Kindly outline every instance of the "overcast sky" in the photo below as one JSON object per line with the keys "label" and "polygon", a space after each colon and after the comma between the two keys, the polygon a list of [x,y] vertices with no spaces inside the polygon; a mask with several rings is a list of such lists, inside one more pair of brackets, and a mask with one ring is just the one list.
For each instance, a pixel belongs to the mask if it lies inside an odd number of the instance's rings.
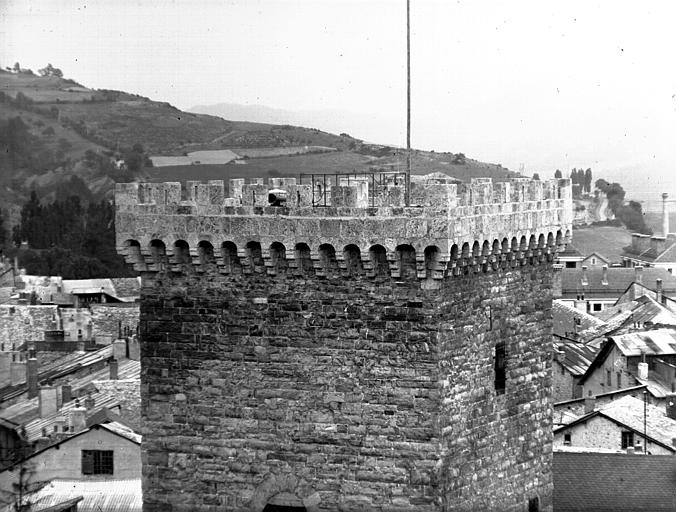
{"label": "overcast sky", "polygon": [[[579,1],[437,1],[411,0],[412,46],[412,145],[419,148],[463,152],[471,157],[550,177],[555,168],[592,167],[596,174],[623,179],[627,189],[630,175],[641,177],[634,187],[676,193],[676,178],[671,178],[676,161],[676,29],[676,6],[673,2]],[[49,62],[86,86],[130,91],[183,108],[220,102],[264,105],[293,111],[337,109],[345,112],[345,132],[377,142],[405,145],[405,0],[279,0],[253,1],[109,0],[78,2],[67,0],[1,0],[0,5],[0,65],[9,67],[16,61],[35,70]],[[368,121],[351,126],[349,112],[366,113]]]}

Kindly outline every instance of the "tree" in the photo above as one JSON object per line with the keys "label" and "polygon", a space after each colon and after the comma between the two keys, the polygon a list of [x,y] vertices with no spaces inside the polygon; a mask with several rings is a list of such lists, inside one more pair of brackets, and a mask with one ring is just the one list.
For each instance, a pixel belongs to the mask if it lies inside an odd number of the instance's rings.
{"label": "tree", "polygon": [[554,174],[554,178],[559,179],[563,178],[562,177],[562,174],[560,170],[558,169],[557,169]]}
{"label": "tree", "polygon": [[46,67],[38,70],[38,72],[41,76],[45,77],[54,76],[59,78],[63,78],[63,74],[61,70],[57,68],[53,67],[51,63],[48,63]]}
{"label": "tree", "polygon": [[20,73],[21,69],[20,64],[19,62],[15,62],[14,66],[13,67],[13,71],[16,73]]}
{"label": "tree", "polygon": [[532,179],[535,180],[540,181],[540,178],[539,173],[534,173]]}
{"label": "tree", "polygon": [[592,172],[591,168],[589,168],[585,171],[584,178],[584,187],[586,191],[586,192],[591,193],[592,176]]}

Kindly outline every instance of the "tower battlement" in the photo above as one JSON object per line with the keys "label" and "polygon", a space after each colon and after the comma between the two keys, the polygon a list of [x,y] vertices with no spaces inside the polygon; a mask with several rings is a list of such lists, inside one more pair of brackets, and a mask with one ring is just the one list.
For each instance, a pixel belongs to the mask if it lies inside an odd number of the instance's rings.
{"label": "tower battlement", "polygon": [[521,179],[495,184],[488,178],[457,185],[444,177],[411,183],[411,206],[405,206],[403,182],[397,175],[359,175],[304,181],[286,178],[249,182],[230,180],[227,198],[223,181],[143,184],[119,184],[116,188],[116,240],[118,251],[139,271],[144,272],[140,324],[144,470],[143,491],[145,512],[261,512],[279,507],[305,511],[382,512],[415,510],[419,512],[552,510],[551,309],[553,256],[570,236],[573,214],[570,180],[536,181]]}
{"label": "tower battlement", "polygon": [[360,176],[298,185],[296,178],[271,178],[266,184],[259,178],[247,183],[243,179],[229,180],[230,197],[226,197],[224,182],[219,180],[206,183],[188,181],[182,190],[180,183],[140,183],[118,184],[115,191],[117,250],[138,271],[183,270],[190,264],[199,271],[209,264],[216,265],[221,273],[248,273],[265,270],[272,274],[287,270],[324,275],[362,270],[368,275],[388,274],[393,277],[410,276],[439,279],[472,270],[476,272],[550,260],[570,235],[573,215],[570,179],[540,181],[521,178],[494,184],[490,178],[472,179],[470,184],[412,182],[411,190],[412,206],[403,206],[404,187],[395,179],[382,183]]}

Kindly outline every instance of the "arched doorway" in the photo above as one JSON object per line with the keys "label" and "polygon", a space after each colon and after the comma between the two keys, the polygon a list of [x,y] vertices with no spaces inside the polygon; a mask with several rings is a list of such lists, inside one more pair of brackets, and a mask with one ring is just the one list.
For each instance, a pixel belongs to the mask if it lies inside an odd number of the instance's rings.
{"label": "arched doorway", "polygon": [[291,492],[283,492],[277,494],[269,499],[262,512],[307,512],[307,510],[300,498]]}

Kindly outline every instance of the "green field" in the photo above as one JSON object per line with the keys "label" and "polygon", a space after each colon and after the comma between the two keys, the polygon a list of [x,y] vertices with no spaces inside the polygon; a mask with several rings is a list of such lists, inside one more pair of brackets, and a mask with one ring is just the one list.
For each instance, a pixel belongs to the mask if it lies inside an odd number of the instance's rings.
{"label": "green field", "polygon": [[231,178],[262,177],[270,176],[270,171],[274,175],[296,177],[301,173],[322,173],[362,172],[366,171],[372,159],[366,156],[349,152],[322,153],[253,159],[246,160],[246,164],[200,165],[171,166],[145,169],[150,180],[155,182],[197,180],[202,181],[218,179],[227,180]]}
{"label": "green field", "polygon": [[588,226],[586,227],[574,228],[572,244],[578,251],[584,255],[589,255],[594,252],[596,252],[610,259],[611,263],[621,263],[621,255],[624,247],[631,245],[631,233],[622,227],[602,226]]}

